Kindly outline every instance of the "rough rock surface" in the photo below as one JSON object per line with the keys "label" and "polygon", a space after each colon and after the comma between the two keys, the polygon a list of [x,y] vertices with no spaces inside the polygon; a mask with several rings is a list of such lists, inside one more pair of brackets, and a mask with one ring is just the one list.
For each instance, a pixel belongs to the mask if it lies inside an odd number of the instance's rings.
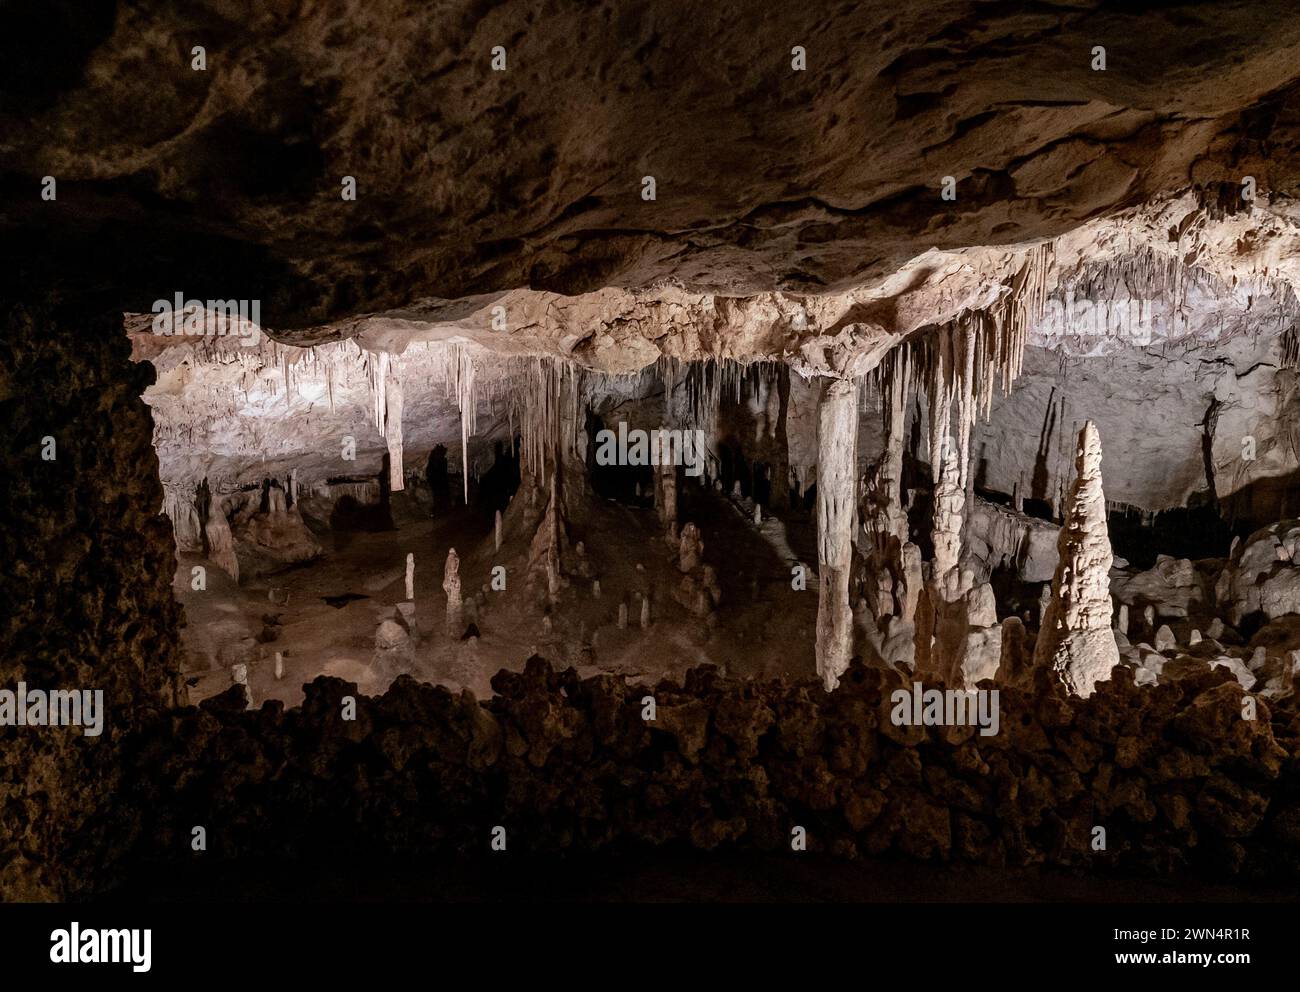
{"label": "rough rock surface", "polygon": [[[137,313],[171,291],[262,298],[270,325],[282,327],[526,286],[567,293],[672,280],[707,293],[820,292],[869,283],[931,248],[1030,242],[1186,185],[1257,179],[1263,191],[1295,188],[1295,90],[1289,54],[1300,41],[1300,26],[1266,2],[1237,3],[1230,16],[1203,3],[1141,8],[1099,0],[1030,9],[962,0],[936,8],[865,4],[836,10],[735,1],[705,10],[664,4],[547,11],[509,5],[488,9],[461,0],[435,10],[409,0],[261,9],[234,18],[217,0],[200,0],[178,16],[172,5],[141,4],[89,18],[75,31],[76,5],[14,24],[0,87],[6,199],[2,258],[135,301]],[[40,178],[59,177],[57,208],[39,199]],[[208,69],[192,70],[189,42],[206,46]],[[944,175],[957,179],[956,203],[938,198]],[[1106,46],[1109,71],[1092,70],[1093,46]],[[491,70],[494,45],[506,47],[507,70]],[[357,179],[356,201],[340,198],[342,177]],[[808,69],[792,70],[792,47],[806,49]],[[642,198],[645,175],[657,181],[655,199]]]}
{"label": "rough rock surface", "polygon": [[[659,720],[641,719],[644,689],[607,674],[584,680],[534,657],[521,673],[499,673],[489,702],[400,678],[382,698],[359,697],[355,722],[341,720],[341,700],[357,688],[337,679],[317,678],[299,710],[268,704],[250,713],[222,697],[168,715],[148,732],[128,804],[141,828],[134,856],[157,865],[187,858],[190,823],[209,823],[210,857],[300,857],[370,848],[411,853],[480,851],[493,824],[509,823],[511,850],[549,853],[680,844],[699,849],[783,850],[794,824],[806,827],[810,850],[844,857],[884,855],[995,866],[1048,864],[1089,871],[1200,872],[1251,877],[1300,874],[1295,762],[1300,728],[1293,713],[1260,704],[1256,720],[1241,719],[1241,691],[1227,673],[1202,667],[1178,683],[1138,689],[1130,680],[1103,681],[1088,700],[1049,682],[1029,691],[1003,687],[1001,733],[983,738],[972,728],[897,728],[891,721],[889,695],[904,677],[854,664],[829,695],[818,684],[729,681],[710,668],[692,669],[683,683],[654,686]],[[1107,851],[1091,851],[1092,827],[1107,826]]]}
{"label": "rough rock surface", "polygon": [[[42,301],[12,306],[0,315],[0,428],[11,441],[0,456],[5,483],[0,488],[0,599],[0,687],[13,692],[21,680],[34,690],[102,689],[105,709],[102,735],[89,738],[78,728],[0,726],[0,899],[57,899],[95,881],[87,873],[93,865],[110,865],[130,839],[130,825],[119,816],[127,739],[145,715],[186,700],[179,674],[178,628],[181,614],[170,589],[175,568],[169,522],[159,512],[163,494],[150,438],[152,425],[140,395],[152,379],[152,368],[133,365],[118,320],[94,318]],[[45,460],[45,438],[54,438],[53,459]]]}
{"label": "rough rock surface", "polygon": [[1219,601],[1225,608],[1230,623],[1238,627],[1244,618],[1259,615],[1270,620],[1294,613],[1300,613],[1300,560],[1292,556],[1300,556],[1300,520],[1284,520],[1253,533],[1237,547],[1218,580],[1216,591]]}

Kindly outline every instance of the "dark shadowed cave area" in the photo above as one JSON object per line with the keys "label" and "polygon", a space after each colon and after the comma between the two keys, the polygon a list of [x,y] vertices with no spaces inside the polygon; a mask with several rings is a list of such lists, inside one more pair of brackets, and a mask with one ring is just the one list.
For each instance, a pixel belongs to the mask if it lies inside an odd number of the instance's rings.
{"label": "dark shadowed cave area", "polygon": [[[0,899],[11,902],[427,896],[426,871],[447,898],[519,897],[532,884],[575,900],[1290,899],[1300,876],[1300,200],[1300,22],[1268,3],[1203,4],[927,5],[554,5],[286,4],[244,14],[201,0],[180,12],[158,4],[16,5],[0,73],[0,456],[0,688],[103,690],[102,730],[15,724],[0,696]],[[505,878],[492,858],[508,850],[539,874]]]}

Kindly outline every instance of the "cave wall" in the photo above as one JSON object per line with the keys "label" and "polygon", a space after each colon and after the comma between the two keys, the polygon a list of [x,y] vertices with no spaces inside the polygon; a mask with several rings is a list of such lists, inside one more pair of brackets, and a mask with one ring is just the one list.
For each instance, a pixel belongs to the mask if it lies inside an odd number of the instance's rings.
{"label": "cave wall", "polygon": [[[1071,475],[1074,437],[1084,420],[1095,421],[1106,448],[1106,493],[1108,500],[1153,512],[1183,506],[1197,493],[1208,494],[1209,486],[1204,447],[1208,415],[1212,415],[1212,458],[1216,496],[1226,496],[1257,480],[1292,473],[1300,464],[1286,424],[1297,412],[1290,372],[1279,369],[1281,361],[1278,339],[1243,337],[1213,344],[1191,343],[1120,349],[1106,356],[1086,357],[1035,347],[1027,348],[1024,371],[1007,397],[995,397],[990,421],[977,423],[973,443],[973,469],[978,487],[1007,494],[1057,501]],[[1243,458],[1243,441],[1253,438],[1253,458]]]}
{"label": "cave wall", "polygon": [[[1106,449],[1106,495],[1109,502],[1151,514],[1209,500],[1211,470],[1216,498],[1222,501],[1237,493],[1251,496],[1230,502],[1245,525],[1262,526],[1288,514],[1284,491],[1300,467],[1300,447],[1290,426],[1300,415],[1296,371],[1284,366],[1279,338],[1246,335],[1219,342],[1184,341],[1136,348],[1121,343],[1106,355],[1079,355],[1060,347],[1027,346],[1022,371],[1008,396],[995,392],[989,418],[978,417],[972,431],[972,474],[979,490],[1058,504],[1073,474],[1074,441],[1084,421],[1095,421]],[[859,423],[858,459],[863,469],[882,455],[883,433],[878,394],[864,401]],[[915,455],[926,464],[927,409],[913,397],[908,407],[908,429],[916,440]],[[1207,471],[1206,449],[1207,425],[1211,468]]]}
{"label": "cave wall", "polygon": [[[0,727],[0,899],[63,898],[104,881],[120,851],[131,842],[132,817],[118,815],[126,739],[147,715],[183,701],[176,643],[181,614],[170,589],[175,568],[169,521],[159,513],[162,497],[149,412],[140,396],[153,379],[152,367],[132,364],[120,319],[64,310],[49,298],[8,305],[0,335],[0,430],[5,438],[0,493],[0,602],[0,688],[14,690],[24,680],[30,689],[103,689],[106,712],[103,734],[87,738],[80,728]],[[55,438],[54,460],[42,459],[46,436]]]}

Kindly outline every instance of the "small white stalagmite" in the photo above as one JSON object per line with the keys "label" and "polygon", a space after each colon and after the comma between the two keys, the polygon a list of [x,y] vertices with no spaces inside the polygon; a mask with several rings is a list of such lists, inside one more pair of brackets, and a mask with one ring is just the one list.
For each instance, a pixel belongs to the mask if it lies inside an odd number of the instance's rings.
{"label": "small white stalagmite", "polygon": [[1035,649],[1034,666],[1050,666],[1072,692],[1085,697],[1092,694],[1097,682],[1107,680],[1120,658],[1111,622],[1112,604],[1109,592],[1109,572],[1113,559],[1108,533],[1101,470],[1102,450],[1096,426],[1088,421],[1079,434],[1076,459],[1076,474],[1066,501],[1064,522],[1058,544],[1060,558],[1052,585],[1052,592]]}
{"label": "small white stalagmite", "polygon": [[414,600],[414,574],[415,570],[414,557],[413,553],[408,553],[406,557],[405,588],[405,599],[409,601]]}
{"label": "small white stalagmite", "polygon": [[848,667],[852,651],[853,617],[849,593],[849,585],[853,551],[852,541],[856,501],[856,459],[859,389],[855,382],[836,379],[824,384],[819,408],[817,509],[819,570],[819,591],[816,648],[817,671],[828,691],[834,689],[841,675]]}
{"label": "small white stalagmite", "polygon": [[495,512],[494,527],[494,542],[495,550],[500,551],[502,540],[502,515],[499,509]]}
{"label": "small white stalagmite", "polygon": [[446,561],[444,573],[443,588],[447,598],[446,607],[446,632],[449,637],[459,637],[462,632],[463,605],[459,572],[459,558],[454,548],[449,550]]}
{"label": "small white stalagmite", "polygon": [[241,687],[246,700],[246,708],[253,709],[254,705],[249,680],[248,665],[244,663],[239,663],[231,666],[231,675],[232,683]]}

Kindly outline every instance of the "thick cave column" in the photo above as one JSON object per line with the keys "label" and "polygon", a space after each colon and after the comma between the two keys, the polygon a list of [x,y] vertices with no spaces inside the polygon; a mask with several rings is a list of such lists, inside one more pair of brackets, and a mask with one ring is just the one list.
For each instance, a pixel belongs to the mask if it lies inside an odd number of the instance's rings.
{"label": "thick cave column", "polygon": [[1091,695],[1097,682],[1107,680],[1120,658],[1111,625],[1112,607],[1109,591],[1109,572],[1113,559],[1108,534],[1101,470],[1101,444],[1095,424],[1087,422],[1079,434],[1076,458],[1076,477],[1067,496],[1064,522],[1058,544],[1060,558],[1052,584],[1052,592],[1034,651],[1034,666],[1050,666],[1071,691],[1082,696]]}
{"label": "thick cave column", "polygon": [[907,599],[904,560],[908,545],[908,518],[902,503],[902,476],[906,423],[907,384],[909,371],[909,354],[905,347],[888,355],[880,369],[884,442],[884,452],[868,479],[867,498],[863,509],[864,529],[872,541],[866,558],[867,592],[877,623],[892,615],[911,623],[912,614],[903,612],[903,605]]}
{"label": "thick cave column", "polygon": [[819,569],[819,595],[816,650],[817,670],[829,691],[837,685],[839,676],[848,668],[852,650],[853,619],[849,597],[849,584],[853,551],[852,541],[856,499],[856,458],[858,415],[858,387],[854,382],[836,379],[824,384],[819,409],[817,505]]}
{"label": "thick cave column", "polygon": [[390,459],[390,484],[392,492],[403,491],[404,485],[402,423],[403,397],[403,388],[400,379],[390,372],[390,378],[386,389],[385,438]]}

